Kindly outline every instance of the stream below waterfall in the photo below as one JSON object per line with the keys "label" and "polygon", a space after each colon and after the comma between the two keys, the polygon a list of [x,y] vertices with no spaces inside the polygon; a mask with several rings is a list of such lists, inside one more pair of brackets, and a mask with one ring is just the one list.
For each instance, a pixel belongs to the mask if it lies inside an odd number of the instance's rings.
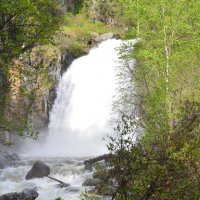
{"label": "stream below waterfall", "polygon": [[[55,198],[60,197],[64,200],[76,200],[80,199],[81,192],[88,188],[81,186],[85,179],[93,177],[92,176],[91,172],[85,171],[83,162],[83,158],[42,158],[26,157],[22,157],[21,161],[16,161],[13,167],[9,167],[5,169],[0,169],[0,195],[11,192],[20,192],[26,188],[35,188],[39,194],[38,200],[55,200]],[[66,183],[70,184],[70,186],[66,188],[58,188],[59,183],[48,178],[38,178],[30,180],[24,180],[27,173],[31,168],[37,159],[41,160],[51,168],[51,176],[52,176]]]}

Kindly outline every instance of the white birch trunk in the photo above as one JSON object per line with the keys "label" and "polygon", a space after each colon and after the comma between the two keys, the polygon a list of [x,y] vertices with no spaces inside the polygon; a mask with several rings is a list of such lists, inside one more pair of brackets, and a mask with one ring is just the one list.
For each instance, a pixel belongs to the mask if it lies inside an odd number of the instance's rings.
{"label": "white birch trunk", "polygon": [[[165,71],[166,75],[165,79],[166,83],[166,91],[168,94],[169,90],[169,66],[170,68],[169,59],[169,48],[167,44],[167,38],[168,40],[167,36],[165,23],[163,27],[164,35],[164,39],[163,37],[164,41],[164,48],[166,59],[166,67]],[[165,10],[163,7],[163,19],[165,16]]]}

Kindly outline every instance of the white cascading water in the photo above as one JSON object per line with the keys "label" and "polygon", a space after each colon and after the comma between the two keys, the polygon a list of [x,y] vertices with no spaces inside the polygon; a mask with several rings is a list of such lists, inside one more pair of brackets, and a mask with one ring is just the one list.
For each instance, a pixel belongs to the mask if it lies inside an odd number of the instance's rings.
{"label": "white cascading water", "polygon": [[115,68],[119,65],[118,51],[115,49],[122,44],[121,40],[112,39],[102,42],[97,48],[93,48],[88,55],[82,57],[75,60],[61,79],[60,83],[57,90],[57,97],[50,115],[50,123],[48,128],[49,132],[49,136],[43,148],[43,153],[47,156],[90,156],[106,153],[106,146],[103,139],[110,130],[109,127],[109,121],[111,117],[113,96],[115,95],[116,83],[116,72]]}
{"label": "white cascading water", "polygon": [[[23,146],[25,150],[23,152],[27,156],[23,156],[21,160],[15,162],[13,167],[9,167],[0,171],[0,195],[10,192],[20,192],[26,188],[37,188],[39,195],[38,200],[54,200],[58,196],[65,200],[76,200],[80,199],[80,193],[88,188],[82,186],[83,181],[88,178],[92,178],[92,174],[84,170],[83,158],[76,157],[98,155],[106,152],[106,145],[102,140],[106,135],[112,131],[109,121],[112,117],[112,108],[113,96],[117,95],[116,89],[117,87],[117,73],[115,69],[119,64],[119,58],[117,49],[124,42],[120,40],[112,39],[103,42],[96,48],[92,49],[89,54],[75,60],[67,71],[63,76],[57,89],[57,97],[50,115],[50,123],[48,129],[48,137],[44,144],[36,141],[37,144],[26,142]],[[59,188],[56,182],[47,178],[29,180],[25,180],[25,176],[37,159],[41,159],[45,163],[50,166],[52,176],[65,182],[71,185],[66,188]]]}

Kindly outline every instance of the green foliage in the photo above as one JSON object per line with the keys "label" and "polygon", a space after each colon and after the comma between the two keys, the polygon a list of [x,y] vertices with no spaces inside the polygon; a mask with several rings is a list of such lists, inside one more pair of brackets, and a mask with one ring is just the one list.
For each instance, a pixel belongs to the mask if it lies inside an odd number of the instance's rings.
{"label": "green foliage", "polygon": [[96,190],[101,194],[112,194],[112,199],[122,199],[126,200],[139,199],[198,199],[199,195],[199,178],[200,174],[199,170],[200,162],[199,155],[200,151],[199,146],[200,143],[199,136],[196,132],[199,127],[200,116],[199,114],[200,104],[193,102],[189,102],[183,109],[183,115],[173,132],[161,136],[162,140],[166,135],[165,141],[155,138],[146,138],[146,136],[137,138],[136,142],[133,143],[135,124],[132,120],[126,117],[122,117],[122,120],[115,130],[117,134],[115,137],[110,137],[110,142],[108,146],[113,155],[110,161],[110,167],[100,169],[99,176],[101,180]]}
{"label": "green foliage", "polygon": [[64,200],[60,197],[59,197],[54,200]]}
{"label": "green foliage", "polygon": [[[129,29],[127,37],[136,36],[141,39],[136,45],[134,51],[129,50],[129,55],[137,59],[137,64],[135,70],[129,72],[135,80],[130,84],[134,84],[134,92],[131,87],[121,91],[125,97],[128,89],[130,93],[136,93],[133,102],[139,102],[140,112],[140,116],[130,116],[134,119],[138,118],[143,128],[142,135],[137,131],[138,138],[134,144],[132,139],[134,131],[128,131],[135,128],[136,124],[126,123],[131,119],[122,119],[122,123],[116,131],[120,137],[111,137],[111,141],[108,147],[112,154],[114,155],[109,169],[103,169],[102,178],[102,191],[105,191],[107,187],[112,187],[113,199],[168,199],[199,199],[200,195],[199,189],[200,183],[200,147],[200,129],[199,125],[200,115],[199,86],[200,75],[198,70],[200,58],[199,54],[200,50],[199,36],[200,24],[200,15],[197,10],[200,6],[199,1],[181,1],[175,0],[169,1],[165,0],[161,1],[155,0],[151,1],[143,0],[121,0],[118,2],[124,9],[122,19]],[[125,71],[127,66],[123,66]],[[127,99],[124,99],[125,104]]]}
{"label": "green foliage", "polygon": [[68,46],[68,48],[69,52],[73,54],[75,57],[79,57],[85,54],[86,54],[86,45],[76,42],[73,43]]}
{"label": "green foliage", "polygon": [[58,4],[53,0],[48,0],[42,1],[44,0],[30,1],[27,0],[23,1],[19,0],[15,1],[9,0],[4,0],[0,2],[0,11],[1,15],[0,20],[0,33],[1,43],[0,47],[1,51],[1,61],[5,61],[7,62],[11,59],[18,56],[22,53],[29,49],[33,48],[37,44],[44,44],[49,43],[52,39],[53,34],[58,30],[61,18],[61,14],[59,13]]}
{"label": "green foliage", "polygon": [[81,193],[80,198],[82,200],[99,200],[100,198],[96,195],[94,193],[90,193],[90,192],[85,191]]}
{"label": "green foliage", "polygon": [[89,0],[85,0],[84,3],[83,12],[87,14],[87,17],[91,19],[91,21],[96,22],[100,21],[101,22],[105,24],[109,27],[113,29],[116,29],[116,32],[120,34],[123,37],[126,27],[127,27],[125,23],[124,24],[123,12],[124,8],[123,4],[121,4],[119,0],[95,0],[97,1]]}
{"label": "green foliage", "polygon": [[89,20],[84,13],[80,12],[79,14],[73,15],[69,13],[65,15],[64,24],[64,25],[61,30],[62,31],[58,33],[55,38],[56,46],[63,52],[67,51],[68,52],[74,53],[77,57],[86,54],[86,52],[92,47],[89,45],[89,41],[94,38],[96,34],[100,34],[105,33],[109,31],[109,28],[104,24],[100,22],[95,22],[95,23]]}
{"label": "green foliage", "polygon": [[[32,49],[36,46],[50,43],[53,41],[53,37],[55,33],[59,28],[59,26],[62,21],[62,15],[59,8],[59,4],[54,0],[38,0],[34,1],[24,0],[18,0],[14,1],[10,0],[2,0],[0,3],[0,73],[0,128],[1,130],[15,133],[19,132],[23,132],[22,129],[25,130],[32,135],[32,131],[30,132],[28,131],[32,129],[27,121],[22,118],[22,121],[20,120],[22,116],[19,114],[25,111],[22,111],[17,114],[21,116],[19,116],[12,122],[11,118],[5,118],[6,112],[5,114],[5,109],[8,105],[7,97],[10,90],[11,90],[10,86],[12,85],[12,78],[16,78],[11,76],[11,70],[15,68],[14,59],[18,59],[23,54]],[[27,91],[25,88],[16,86],[16,88],[20,90],[20,95],[29,99],[32,103],[35,98],[34,91]],[[29,71],[37,71],[28,65],[23,65],[21,71],[26,71],[29,75],[33,73]],[[9,110],[20,110],[17,108],[10,108],[16,105],[9,105]],[[30,113],[30,105],[32,104],[31,102],[29,106],[28,104],[27,112]],[[20,78],[22,72],[18,73],[17,78],[21,79]]]}

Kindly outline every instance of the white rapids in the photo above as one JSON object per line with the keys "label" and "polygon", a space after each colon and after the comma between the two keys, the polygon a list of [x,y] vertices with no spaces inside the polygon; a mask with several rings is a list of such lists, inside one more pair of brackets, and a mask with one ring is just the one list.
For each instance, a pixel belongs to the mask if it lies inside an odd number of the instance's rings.
{"label": "white rapids", "polygon": [[20,192],[26,188],[35,188],[39,194],[38,200],[54,200],[58,197],[60,197],[64,200],[79,200],[80,198],[81,191],[85,191],[83,190],[86,189],[81,186],[84,180],[91,177],[91,173],[85,172],[83,162],[83,160],[79,159],[54,158],[39,158],[46,164],[51,167],[51,176],[52,176],[71,185],[66,188],[59,188],[58,183],[48,178],[38,178],[30,180],[25,180],[25,176],[32,166],[35,161],[35,158],[31,158],[23,157],[22,161],[17,161],[13,167],[9,167],[0,171],[0,195],[11,192]]}

